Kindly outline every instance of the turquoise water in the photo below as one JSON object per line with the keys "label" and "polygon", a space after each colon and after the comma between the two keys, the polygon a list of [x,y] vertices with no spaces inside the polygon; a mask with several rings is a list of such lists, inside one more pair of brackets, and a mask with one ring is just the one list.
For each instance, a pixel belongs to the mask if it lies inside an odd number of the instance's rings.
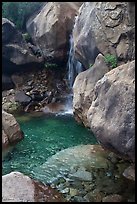
{"label": "turquoise water", "polygon": [[26,137],[19,143],[15,147],[12,152],[10,152],[4,160],[2,165],[3,167],[2,173],[4,175],[13,171],[19,171],[28,175],[33,175],[33,170],[38,167],[45,163],[47,159],[61,150],[70,147],[82,144],[98,144],[92,132],[77,123],[71,115],[34,115],[26,114],[16,118],[20,125]]}

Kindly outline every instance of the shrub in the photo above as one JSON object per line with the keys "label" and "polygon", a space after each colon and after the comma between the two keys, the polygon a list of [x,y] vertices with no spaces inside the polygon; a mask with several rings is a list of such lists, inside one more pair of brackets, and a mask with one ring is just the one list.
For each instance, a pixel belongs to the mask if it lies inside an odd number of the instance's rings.
{"label": "shrub", "polygon": [[108,54],[104,56],[105,58],[105,62],[112,68],[113,68],[117,67],[117,60],[116,56],[109,54]]}

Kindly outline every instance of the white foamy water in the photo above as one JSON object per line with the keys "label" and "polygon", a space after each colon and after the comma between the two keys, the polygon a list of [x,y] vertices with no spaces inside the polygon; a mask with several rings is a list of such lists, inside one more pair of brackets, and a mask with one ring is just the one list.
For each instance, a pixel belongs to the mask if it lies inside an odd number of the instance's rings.
{"label": "white foamy water", "polygon": [[[72,88],[76,77],[80,72],[84,71],[84,69],[81,63],[77,60],[76,59],[74,55],[74,44],[73,35],[73,31],[72,29],[72,34],[70,36],[69,45],[70,43],[70,48],[69,52],[67,65],[68,75],[67,77],[69,89],[70,89],[70,94],[68,95],[68,99],[67,99],[65,111],[62,113],[58,113],[60,114],[64,114],[62,115],[69,114],[73,115],[73,97]],[[75,20],[76,21],[77,17]]]}
{"label": "white foamy water", "polygon": [[83,71],[83,69],[82,65],[79,61],[75,59],[74,54],[74,46],[73,35],[70,35],[70,47],[68,60],[67,64],[68,74],[68,80],[70,88],[72,88],[74,81],[76,77],[79,73]]}
{"label": "white foamy water", "polygon": [[56,116],[63,115],[73,115],[73,109],[69,109],[65,108],[67,109],[62,112],[57,113]]}

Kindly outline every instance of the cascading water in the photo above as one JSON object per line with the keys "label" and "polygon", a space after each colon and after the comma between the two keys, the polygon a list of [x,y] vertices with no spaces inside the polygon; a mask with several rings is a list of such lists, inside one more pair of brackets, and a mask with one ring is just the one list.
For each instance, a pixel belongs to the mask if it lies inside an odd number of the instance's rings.
{"label": "cascading water", "polygon": [[68,74],[68,81],[70,89],[72,89],[73,84],[76,77],[79,73],[83,71],[83,69],[82,65],[79,61],[75,59],[74,54],[74,45],[73,36],[71,33],[70,38],[70,48],[68,60],[67,64]]}
{"label": "cascading water", "polygon": [[83,71],[83,67],[81,63],[77,60],[75,59],[74,54],[74,45],[73,36],[71,33],[70,38],[70,42],[69,40],[70,46],[70,47],[68,59],[67,65],[68,75],[67,77],[69,89],[70,89],[70,93],[67,98],[66,109],[65,113],[73,114],[72,102],[73,96],[72,90],[73,84],[77,75],[81,72]]}

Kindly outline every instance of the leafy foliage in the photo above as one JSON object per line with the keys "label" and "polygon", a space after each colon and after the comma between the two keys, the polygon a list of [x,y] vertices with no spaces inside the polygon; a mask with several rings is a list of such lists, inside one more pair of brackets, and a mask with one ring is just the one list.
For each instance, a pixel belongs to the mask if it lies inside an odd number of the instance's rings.
{"label": "leafy foliage", "polygon": [[109,54],[108,54],[104,56],[105,58],[105,62],[112,68],[113,68],[117,67],[117,60],[116,56]]}
{"label": "leafy foliage", "polygon": [[25,31],[25,24],[28,17],[40,7],[43,3],[44,2],[2,2],[2,17],[6,18],[12,21],[16,25],[18,29],[24,29]]}

